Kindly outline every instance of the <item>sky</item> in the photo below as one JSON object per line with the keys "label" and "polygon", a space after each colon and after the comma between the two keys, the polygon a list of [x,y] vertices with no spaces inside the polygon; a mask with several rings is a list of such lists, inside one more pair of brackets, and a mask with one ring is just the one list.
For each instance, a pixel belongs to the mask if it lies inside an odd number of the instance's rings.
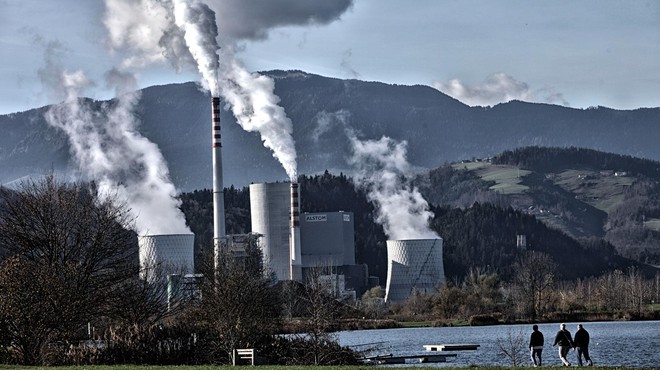
{"label": "sky", "polygon": [[[597,106],[625,109],[660,106],[660,2],[629,0],[526,1],[499,0],[353,0],[333,1],[287,0],[210,0],[217,13],[220,38],[229,34],[237,49],[236,55],[249,70],[296,69],[325,76],[408,85],[422,84],[434,87],[470,105],[492,105],[513,99],[583,108]],[[109,99],[115,91],[103,83],[103,73],[122,63],[121,51],[111,49],[103,22],[105,6],[102,0],[0,0],[0,114],[8,114],[59,102],[63,97],[46,92],[39,72],[54,56],[65,68],[84,71],[94,83],[85,93],[92,98]],[[187,81],[199,81],[199,75],[193,66],[176,71],[166,64],[154,64],[136,71],[139,87]],[[328,18],[308,16],[305,22],[293,21],[299,8],[317,6],[319,14],[331,14]],[[325,9],[341,2],[349,4],[338,9]],[[304,9],[312,14],[316,9]]]}

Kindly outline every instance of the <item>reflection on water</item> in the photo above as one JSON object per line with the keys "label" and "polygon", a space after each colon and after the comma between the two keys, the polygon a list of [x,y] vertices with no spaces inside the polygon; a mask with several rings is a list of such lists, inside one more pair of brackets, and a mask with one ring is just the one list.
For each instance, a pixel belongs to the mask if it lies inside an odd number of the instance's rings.
{"label": "reflection on water", "polygon": [[[369,355],[391,354],[396,355],[411,355],[424,353],[423,344],[445,344],[460,343],[479,344],[480,348],[475,351],[459,351],[457,357],[450,359],[448,363],[426,364],[428,366],[467,366],[471,365],[510,366],[510,360],[500,353],[497,340],[506,340],[510,331],[514,336],[522,331],[524,335],[523,346],[527,349],[529,337],[532,331],[532,324],[474,327],[412,328],[348,331],[336,333],[341,345],[354,346],[361,350],[369,348],[374,349]],[[594,364],[600,366],[660,367],[660,321],[646,321],[642,322],[603,322],[581,323],[590,334],[591,339],[589,349]],[[538,324],[545,338],[543,361],[545,366],[562,366],[557,354],[557,347],[552,347],[556,333],[559,329],[559,324]],[[576,352],[571,351],[567,357],[575,367],[577,363]],[[566,323],[569,331],[574,335],[578,323]],[[531,365],[531,361],[526,350],[523,366]]]}

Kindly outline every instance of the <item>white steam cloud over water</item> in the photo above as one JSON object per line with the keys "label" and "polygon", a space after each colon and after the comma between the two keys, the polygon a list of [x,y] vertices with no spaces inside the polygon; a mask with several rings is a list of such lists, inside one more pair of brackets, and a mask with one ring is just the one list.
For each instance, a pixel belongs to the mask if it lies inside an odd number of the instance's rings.
{"label": "white steam cloud over water", "polygon": [[62,129],[68,136],[72,153],[81,172],[86,180],[95,180],[102,194],[115,195],[128,204],[136,223],[137,233],[144,234],[190,233],[180,208],[176,190],[170,180],[167,165],[158,147],[140,134],[137,130],[138,123],[134,117],[134,109],[140,97],[136,90],[137,86],[133,75],[113,70],[106,73],[106,82],[117,90],[117,99],[103,104],[81,98],[83,91],[92,84],[82,71],[71,72],[62,70],[48,58],[46,65],[39,73],[46,86],[52,90],[65,95],[62,103],[52,106],[44,116],[50,125]]}

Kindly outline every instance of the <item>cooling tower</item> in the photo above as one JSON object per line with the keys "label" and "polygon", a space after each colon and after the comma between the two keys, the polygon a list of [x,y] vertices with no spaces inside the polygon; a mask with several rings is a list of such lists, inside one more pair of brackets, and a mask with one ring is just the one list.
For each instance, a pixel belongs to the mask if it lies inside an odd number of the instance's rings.
{"label": "cooling tower", "polygon": [[183,274],[192,273],[194,268],[194,234],[163,234],[161,235],[146,235],[138,237],[140,270],[141,277],[154,281],[161,278],[166,279],[168,274]]}
{"label": "cooling tower", "polygon": [[397,302],[404,301],[415,290],[422,292],[434,292],[438,285],[445,282],[443,260],[443,239],[410,239],[408,240],[387,240],[388,264],[386,294],[385,301],[390,302]]}
{"label": "cooling tower", "polygon": [[290,280],[302,281],[302,267],[300,227],[300,207],[299,184],[294,182],[290,183],[290,199],[291,203],[290,210],[290,254],[291,258],[290,265]]}
{"label": "cooling tower", "polygon": [[223,186],[222,153],[220,115],[220,99],[217,97],[212,97],[212,145],[213,157],[212,161],[213,173],[213,215],[214,247],[218,249],[219,243],[219,239],[226,235],[225,222],[225,214]]}
{"label": "cooling tower", "polygon": [[290,278],[291,270],[290,237],[290,220],[289,216],[291,204],[290,183],[263,183],[261,184],[251,184],[249,188],[250,192],[250,202],[252,231],[263,235],[261,243],[265,267],[277,276],[278,280],[285,280]]}

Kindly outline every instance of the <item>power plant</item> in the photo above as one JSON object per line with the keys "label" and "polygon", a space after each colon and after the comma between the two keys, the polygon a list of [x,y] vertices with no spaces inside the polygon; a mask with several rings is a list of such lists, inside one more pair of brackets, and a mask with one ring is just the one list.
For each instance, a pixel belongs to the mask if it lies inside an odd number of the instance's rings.
{"label": "power plant", "polygon": [[[350,212],[301,213],[301,186],[295,182],[281,182],[253,184],[249,186],[252,231],[247,235],[226,235],[220,115],[220,99],[212,96],[213,245],[213,249],[217,268],[220,254],[227,251],[236,259],[244,258],[247,248],[256,246],[261,249],[265,270],[276,280],[291,280],[302,282],[312,276],[326,280],[332,285],[332,289],[342,296],[355,299],[374,285],[374,279],[368,275],[368,267],[364,264],[355,264],[355,249],[354,215]],[[413,291],[428,292],[432,291],[445,280],[442,252],[442,239],[387,240],[388,265],[385,301],[396,302],[405,300]],[[144,279],[170,281],[172,296],[187,296],[181,292],[195,290],[180,287],[193,286],[202,277],[194,274],[194,234],[173,234],[169,235],[147,235],[139,237],[139,252],[141,275]]]}
{"label": "power plant", "polygon": [[424,292],[432,292],[445,281],[443,259],[443,239],[423,239],[387,240],[388,269],[385,302],[397,302],[404,301],[413,291]]}

